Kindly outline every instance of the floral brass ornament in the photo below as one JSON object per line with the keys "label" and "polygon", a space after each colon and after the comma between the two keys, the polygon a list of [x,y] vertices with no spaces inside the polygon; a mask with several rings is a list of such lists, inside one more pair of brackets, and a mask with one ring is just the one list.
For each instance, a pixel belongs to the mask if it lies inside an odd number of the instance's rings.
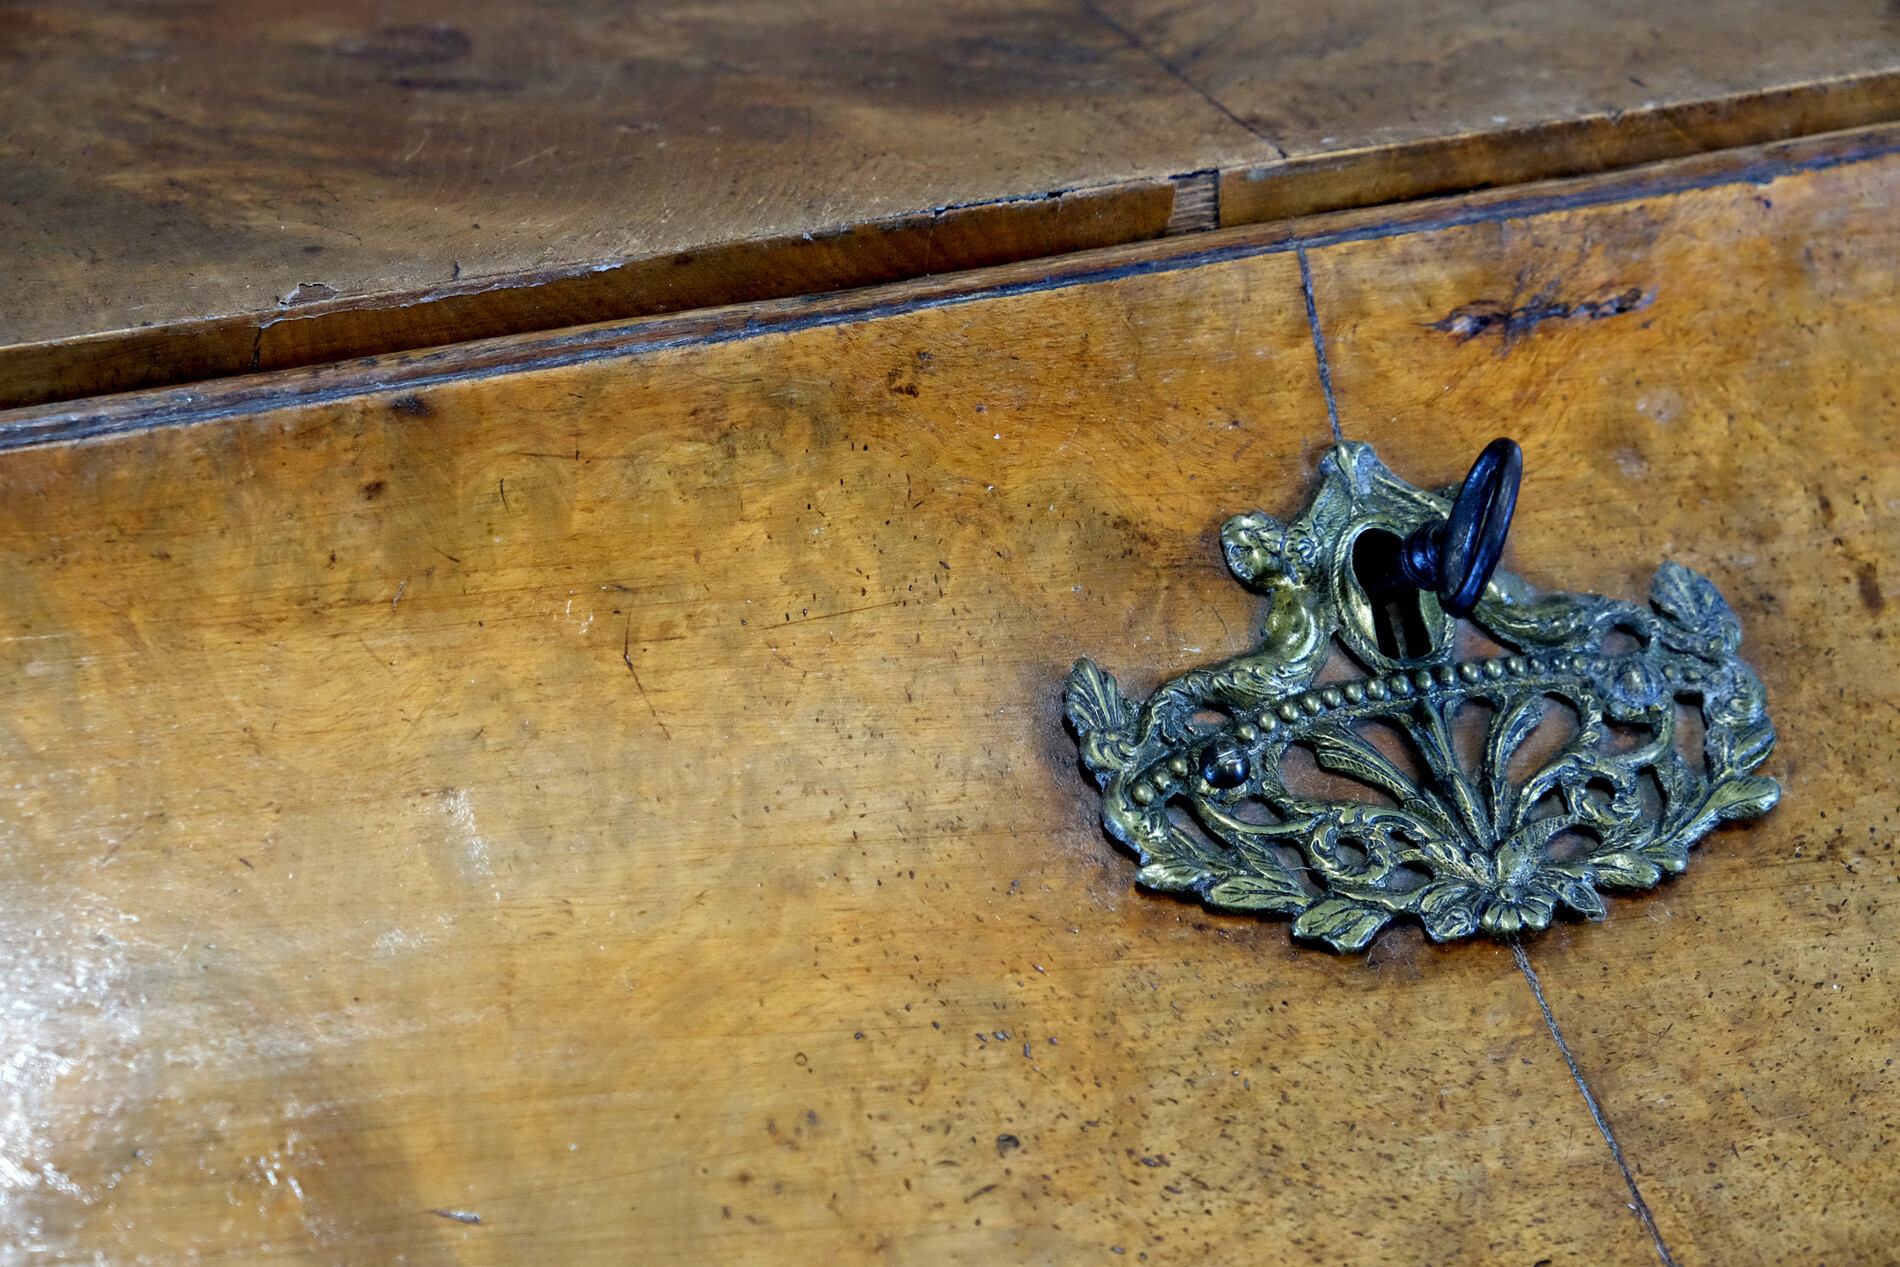
{"label": "floral brass ornament", "polygon": [[[1459,488],[1429,493],[1397,479],[1364,443],[1340,442],[1320,462],[1321,483],[1304,513],[1286,526],[1258,511],[1228,520],[1220,536],[1230,571],[1267,598],[1260,645],[1246,654],[1166,681],[1146,702],[1134,703],[1088,658],[1076,662],[1064,698],[1085,765],[1102,785],[1105,829],[1139,856],[1141,886],[1196,896],[1217,910],[1292,914],[1294,935],[1356,952],[1397,916],[1416,917],[1436,942],[1546,928],[1560,906],[1595,921],[1607,915],[1600,889],[1642,890],[1686,866],[1689,848],[1721,821],[1762,815],[1780,799],[1777,781],[1753,774],[1776,740],[1758,677],[1736,657],[1742,628],[1715,585],[1689,568],[1664,561],[1653,578],[1649,606],[1585,593],[1538,593],[1505,572],[1494,573],[1467,618],[1490,642],[1465,636],[1430,591],[1415,591],[1401,610],[1378,610],[1363,578],[1363,559],[1445,516]],[[1283,759],[1297,745],[1317,767],[1372,795],[1332,800],[1289,788]],[[1575,733],[1539,754],[1525,745],[1552,709],[1573,711]],[[1316,684],[1338,641],[1360,674]],[[1459,714],[1475,706],[1480,727],[1476,743],[1457,739]],[[1701,739],[1678,733],[1679,715],[1701,718]]]}

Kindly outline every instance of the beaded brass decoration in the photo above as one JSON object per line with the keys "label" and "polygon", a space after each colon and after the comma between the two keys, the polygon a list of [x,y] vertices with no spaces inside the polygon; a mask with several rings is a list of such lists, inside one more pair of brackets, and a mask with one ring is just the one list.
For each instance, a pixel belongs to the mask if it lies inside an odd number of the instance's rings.
{"label": "beaded brass decoration", "polygon": [[[1357,951],[1396,916],[1415,916],[1435,941],[1546,928],[1559,905],[1593,920],[1607,915],[1599,888],[1645,889],[1686,866],[1688,849],[1720,821],[1764,814],[1780,798],[1779,784],[1753,773],[1775,741],[1759,678],[1737,658],[1741,625],[1714,585],[1690,569],[1665,561],[1653,578],[1649,606],[1590,594],[1539,593],[1498,571],[1468,617],[1494,654],[1460,655],[1460,629],[1428,591],[1375,608],[1356,564],[1447,513],[1450,493],[1423,492],[1396,478],[1364,443],[1341,442],[1321,460],[1321,483],[1307,509],[1287,526],[1258,511],[1229,520],[1220,536],[1233,575],[1267,597],[1260,645],[1247,654],[1175,677],[1138,705],[1086,657],[1073,666],[1064,699],[1084,763],[1102,785],[1104,826],[1140,858],[1140,885],[1197,896],[1214,909],[1292,914],[1294,935]],[[1290,789],[1283,764],[1294,747],[1361,794],[1342,800]],[[1338,644],[1364,675],[1314,683]],[[1575,716],[1562,743],[1532,752],[1552,713]],[[1679,716],[1700,720],[1700,743],[1679,730]]]}

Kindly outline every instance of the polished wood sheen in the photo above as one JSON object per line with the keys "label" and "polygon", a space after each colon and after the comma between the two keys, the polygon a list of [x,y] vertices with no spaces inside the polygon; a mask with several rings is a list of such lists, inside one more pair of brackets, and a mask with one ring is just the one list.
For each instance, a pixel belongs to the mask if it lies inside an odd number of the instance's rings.
{"label": "polished wood sheen", "polygon": [[[89,440],[37,444],[0,461],[0,668],[7,682],[0,935],[8,960],[0,1227],[39,1260],[986,1262],[1632,1263],[1881,1262],[1896,1237],[1895,969],[1893,519],[1900,159],[1874,145],[1655,190],[1584,184],[1535,205],[1455,201],[1411,219],[1314,222],[1308,235],[1216,233],[1198,255],[1132,247],[1070,274],[846,308],[767,306],[688,338],[519,345],[520,361],[388,385],[376,364],[312,397],[248,395],[243,416],[154,411]],[[1248,644],[1258,608],[1220,565],[1216,531],[1237,510],[1296,511],[1330,435],[1302,287],[1304,261],[1344,430],[1421,485],[1454,481],[1485,439],[1512,433],[1528,456],[1511,566],[1536,583],[1634,596],[1662,557],[1704,570],[1736,605],[1780,731],[1781,807],[1706,840],[1681,878],[1527,943],[1574,1075],[1509,948],[1392,931],[1361,957],[1292,945],[1284,922],[1223,916],[1132,888],[1133,863],[1105,840],[1058,709],[1061,678],[1084,651],[1139,689]],[[1628,1175],[1592,1119],[1577,1078],[1595,1093]],[[1638,291],[1614,316],[1582,304]]]}
{"label": "polished wood sheen", "polygon": [[238,2],[132,7],[83,0],[17,0],[0,22],[0,408],[706,306],[855,287],[1210,228],[1583,172],[1895,119],[1900,96],[1894,17],[1871,0],[1826,0],[1794,14],[1759,0],[1558,6],[1545,3],[1314,4],[952,3],[511,4],[436,0],[394,11],[352,0],[280,8]]}

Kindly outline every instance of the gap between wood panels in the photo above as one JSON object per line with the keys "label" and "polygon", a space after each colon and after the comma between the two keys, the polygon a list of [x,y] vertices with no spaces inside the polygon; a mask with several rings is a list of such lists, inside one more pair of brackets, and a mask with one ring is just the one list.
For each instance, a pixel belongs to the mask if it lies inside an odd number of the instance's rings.
{"label": "gap between wood panels", "polygon": [[[1526,127],[1291,156],[1215,168],[988,198],[774,236],[715,241],[694,249],[457,279],[422,289],[392,287],[339,294],[328,286],[295,289],[274,307],[0,346],[0,410],[395,354],[475,340],[797,296],[813,296],[1019,261],[1052,260],[1081,251],[1449,195],[1609,172],[1893,121],[1900,96],[1900,72],[1886,71],[1625,112],[1538,123]],[[1252,127],[1121,26],[1110,25],[1244,129]]]}
{"label": "gap between wood panels", "polygon": [[1028,292],[1086,285],[1139,274],[1175,271],[1247,258],[1478,224],[1502,224],[1552,213],[1734,185],[1762,186],[1795,174],[1878,160],[1900,152],[1900,123],[1702,155],[1633,170],[1334,213],[1297,220],[1203,232],[829,294],[810,294],[638,319],[570,325],[557,330],[455,342],[408,352],[257,373],[193,386],[160,387],[0,411],[0,451],[230,418],[294,404],[321,404],[369,394],[414,392],[453,381],[475,380],[686,346],[701,346],[821,325],[839,325],[915,308],[978,302]]}
{"label": "gap between wood panels", "polygon": [[1565,1061],[1595,1123],[1605,1140],[1630,1192],[1632,1208],[1650,1236],[1665,1267],[1677,1267],[1630,1167],[1599,1104],[1563,1035],[1546,998],[1539,979],[1522,944],[1513,937],[1510,944],[1514,958],[1530,988],[1546,1022],[1550,1033]]}

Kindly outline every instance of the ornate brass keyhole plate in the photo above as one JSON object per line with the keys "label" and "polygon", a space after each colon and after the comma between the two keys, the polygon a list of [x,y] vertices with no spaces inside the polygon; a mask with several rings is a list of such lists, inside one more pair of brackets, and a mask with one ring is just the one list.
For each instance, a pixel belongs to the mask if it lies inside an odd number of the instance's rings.
{"label": "ornate brass keyhole plate", "polygon": [[[1358,951],[1395,916],[1416,916],[1436,941],[1545,928],[1560,905],[1593,920],[1607,915],[1599,888],[1645,889],[1685,867],[1689,848],[1720,820],[1762,815],[1779,800],[1779,784],[1752,773],[1775,743],[1759,678],[1736,657],[1742,629],[1728,604],[1709,580],[1671,561],[1655,572],[1648,606],[1590,594],[1534,593],[1514,576],[1496,572],[1468,619],[1491,654],[1476,654],[1430,592],[1374,603],[1362,578],[1364,556],[1448,513],[1450,497],[1417,489],[1392,475],[1366,443],[1341,442],[1321,460],[1321,483],[1303,514],[1285,526],[1258,512],[1230,519],[1221,536],[1232,574],[1267,597],[1260,645],[1245,655],[1173,678],[1138,705],[1086,657],[1074,665],[1064,699],[1084,763],[1102,785],[1104,826],[1139,856],[1141,885],[1197,895],[1215,909],[1293,914],[1295,935]],[[1289,785],[1293,750],[1365,793],[1341,800]],[[1571,719],[1567,737],[1539,752],[1526,743],[1556,709]],[[1337,644],[1360,674],[1316,684]],[[1477,743],[1454,738],[1474,708],[1483,720]],[[1700,720],[1699,746],[1678,722]]]}

